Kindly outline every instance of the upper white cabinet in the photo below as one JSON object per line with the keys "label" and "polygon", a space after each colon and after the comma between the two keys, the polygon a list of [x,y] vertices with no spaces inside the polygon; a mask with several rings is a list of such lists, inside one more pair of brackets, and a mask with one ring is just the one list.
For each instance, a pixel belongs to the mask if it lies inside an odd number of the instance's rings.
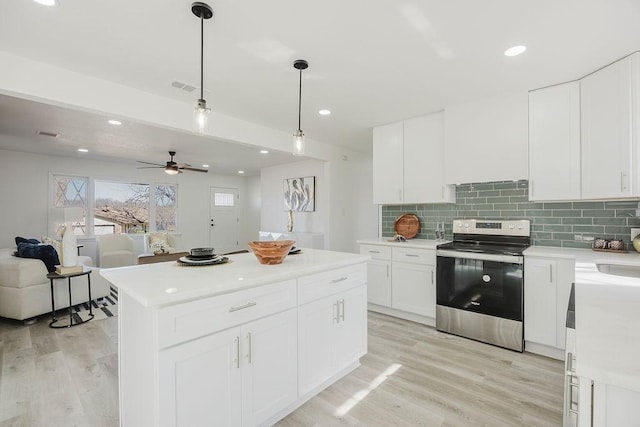
{"label": "upper white cabinet", "polygon": [[455,190],[453,186],[444,184],[444,116],[442,112],[373,128],[373,183],[374,203],[379,204],[416,203],[432,203],[455,202]]}
{"label": "upper white cabinet", "polygon": [[445,182],[450,184],[524,179],[528,178],[527,141],[527,116],[527,92],[519,92],[503,96],[445,108]]}
{"label": "upper white cabinet", "polygon": [[404,179],[403,158],[403,123],[399,122],[373,128],[373,198],[375,204],[390,204],[403,202]]}
{"label": "upper white cabinet", "polygon": [[632,138],[637,138],[632,131],[632,126],[638,126],[638,53],[614,63],[586,77],[581,80],[582,154],[582,197],[588,199],[620,197],[630,197],[640,194],[637,184],[634,180],[636,168],[636,141]]}
{"label": "upper white cabinet", "polygon": [[529,92],[529,200],[568,200],[579,199],[581,195],[580,122],[580,83],[576,81]]}

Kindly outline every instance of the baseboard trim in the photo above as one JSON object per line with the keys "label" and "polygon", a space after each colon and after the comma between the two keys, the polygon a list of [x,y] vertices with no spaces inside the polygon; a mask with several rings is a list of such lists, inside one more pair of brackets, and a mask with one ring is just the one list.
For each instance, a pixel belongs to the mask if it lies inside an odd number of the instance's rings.
{"label": "baseboard trim", "polygon": [[537,343],[530,342],[525,340],[525,351],[528,352],[559,360],[565,360],[565,350],[560,348],[552,347],[545,345]]}

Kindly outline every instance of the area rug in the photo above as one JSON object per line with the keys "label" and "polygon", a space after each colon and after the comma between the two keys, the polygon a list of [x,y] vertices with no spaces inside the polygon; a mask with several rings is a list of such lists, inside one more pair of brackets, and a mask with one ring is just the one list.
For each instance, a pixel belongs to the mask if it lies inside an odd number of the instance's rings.
{"label": "area rug", "polygon": [[[110,295],[103,297],[103,298],[91,301],[92,314],[94,315],[93,320],[100,320],[112,317],[117,316],[118,312],[118,298],[117,289],[110,287]],[[89,319],[89,303],[87,302],[72,306],[72,314],[74,323],[84,321]],[[63,324],[68,317],[68,310],[62,309],[57,311],[57,319]]]}

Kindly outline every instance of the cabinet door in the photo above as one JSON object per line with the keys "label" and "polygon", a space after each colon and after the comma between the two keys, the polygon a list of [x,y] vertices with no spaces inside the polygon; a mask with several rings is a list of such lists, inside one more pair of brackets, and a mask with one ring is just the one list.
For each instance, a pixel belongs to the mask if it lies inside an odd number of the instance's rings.
{"label": "cabinet door", "polygon": [[160,421],[163,426],[238,426],[241,422],[241,372],[239,356],[240,348],[240,328],[235,328],[163,350],[159,354],[159,401]]}
{"label": "cabinet door", "polygon": [[392,299],[391,292],[391,264],[389,261],[373,259],[367,263],[367,288],[368,302],[390,308]]}
{"label": "cabinet door", "polygon": [[253,322],[242,327],[242,343],[241,348],[242,360],[242,424],[248,426],[257,425],[285,408],[297,399],[297,345],[296,310],[291,310]]}
{"label": "cabinet door", "polygon": [[401,262],[393,262],[392,267],[392,308],[435,318],[436,297],[435,280],[435,268],[431,265],[414,264]]}
{"label": "cabinet door", "polygon": [[332,349],[335,344],[334,339],[334,328],[337,323],[338,315],[337,298],[328,297],[298,307],[298,362],[299,366],[298,379],[300,397],[305,395],[326,380],[333,374],[332,359]]}
{"label": "cabinet door", "polygon": [[631,136],[631,58],[625,58],[582,79],[581,85],[582,173],[582,197],[588,199],[620,197],[627,197],[632,195],[630,178],[632,157]]}
{"label": "cabinet door", "polygon": [[399,122],[373,128],[373,200],[375,204],[390,204],[403,202],[403,123]]}
{"label": "cabinet door", "polygon": [[357,360],[367,352],[367,334],[366,287],[362,286],[340,294],[337,296],[338,302],[338,322],[336,326],[336,334],[333,359],[335,371],[341,369]]}
{"label": "cabinet door", "polygon": [[581,190],[580,147],[580,82],[572,82],[530,92],[529,97],[529,200],[566,200],[579,199]]}
{"label": "cabinet door", "polygon": [[404,121],[404,203],[417,203],[454,202],[455,192],[451,192],[449,186],[444,186],[444,113],[441,112]]}
{"label": "cabinet door", "polygon": [[543,258],[525,258],[524,272],[525,276],[524,282],[525,292],[524,298],[525,308],[524,333],[525,340],[553,347],[557,345],[557,261]]}

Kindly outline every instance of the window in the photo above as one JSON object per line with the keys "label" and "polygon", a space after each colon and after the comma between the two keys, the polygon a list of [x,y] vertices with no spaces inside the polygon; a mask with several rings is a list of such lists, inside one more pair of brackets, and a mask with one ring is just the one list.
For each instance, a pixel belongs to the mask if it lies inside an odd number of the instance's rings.
{"label": "window", "polygon": [[232,193],[220,193],[216,192],[214,198],[215,207],[216,206],[234,206],[234,194]]}
{"label": "window", "polygon": [[149,203],[150,197],[149,192],[150,188],[148,184],[102,181],[95,181],[94,235],[121,233],[143,233],[148,231],[149,221]]}
{"label": "window", "polygon": [[86,221],[87,215],[87,198],[88,178],[60,175],[53,175],[52,183],[53,185],[53,207],[55,208],[51,220],[52,233],[57,234],[61,233],[59,228],[64,222],[64,213],[62,208],[73,207],[81,207],[83,211],[83,219],[73,224],[74,234],[79,235],[87,235]]}
{"label": "window", "polygon": [[177,185],[159,184],[155,184],[155,227],[156,231],[165,231],[172,232],[176,231],[177,217]]}

